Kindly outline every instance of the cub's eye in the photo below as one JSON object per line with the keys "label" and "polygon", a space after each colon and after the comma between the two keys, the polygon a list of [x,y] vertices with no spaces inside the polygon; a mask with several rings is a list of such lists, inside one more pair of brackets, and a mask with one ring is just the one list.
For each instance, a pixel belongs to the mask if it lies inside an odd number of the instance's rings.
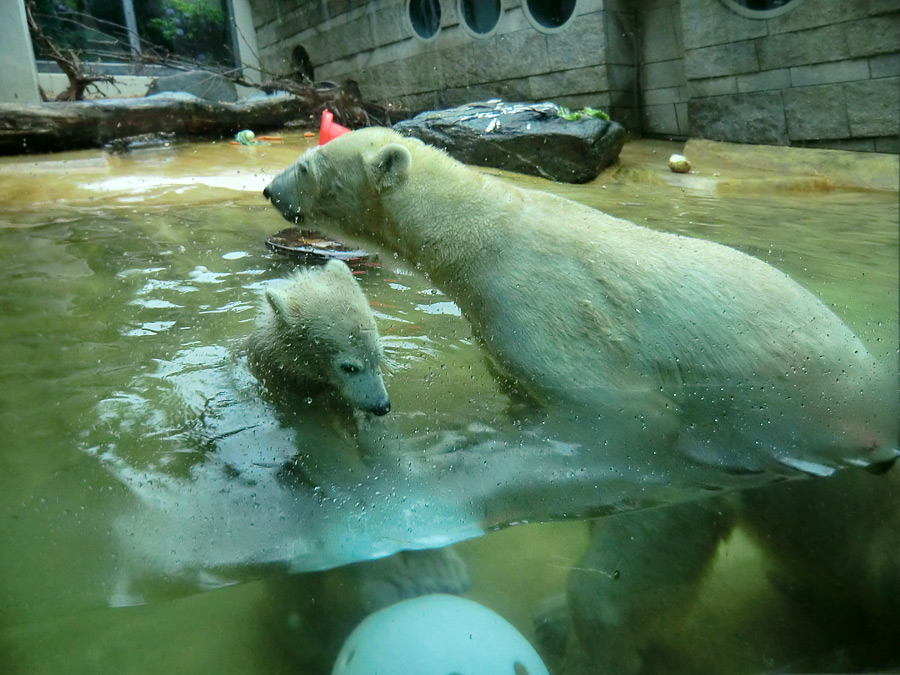
{"label": "cub's eye", "polygon": [[304,164],[300,164],[297,166],[297,170],[300,175],[305,175],[308,173],[308,169],[306,165]]}
{"label": "cub's eye", "polygon": [[349,374],[355,374],[360,372],[361,368],[355,364],[349,363],[343,363],[339,365],[343,372]]}

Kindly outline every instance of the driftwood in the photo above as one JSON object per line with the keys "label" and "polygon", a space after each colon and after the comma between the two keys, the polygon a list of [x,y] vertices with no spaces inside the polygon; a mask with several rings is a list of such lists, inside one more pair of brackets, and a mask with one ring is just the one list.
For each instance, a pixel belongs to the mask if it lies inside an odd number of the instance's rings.
{"label": "driftwood", "polygon": [[311,89],[306,96],[279,96],[233,104],[208,101],[184,95],[39,104],[0,104],[0,155],[58,151],[102,146],[119,139],[150,134],[168,134],[177,138],[209,136],[226,137],[248,127],[258,133],[280,128],[291,122],[306,122],[312,129],[318,122],[318,115],[329,103],[329,97]]}

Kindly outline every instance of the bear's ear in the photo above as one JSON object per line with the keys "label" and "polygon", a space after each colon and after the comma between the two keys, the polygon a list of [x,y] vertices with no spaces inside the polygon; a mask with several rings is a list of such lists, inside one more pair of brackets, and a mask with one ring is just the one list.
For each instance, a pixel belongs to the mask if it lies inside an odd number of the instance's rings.
{"label": "bear's ear", "polygon": [[275,288],[266,288],[265,295],[267,301],[277,318],[285,323],[289,322],[289,314],[287,298]]}
{"label": "bear's ear", "polygon": [[369,165],[378,190],[383,190],[398,185],[406,178],[412,161],[409,150],[401,144],[391,143],[381,148],[372,158]]}
{"label": "bear's ear", "polygon": [[326,273],[345,278],[352,279],[354,278],[351,270],[345,262],[337,259],[331,259],[326,264],[323,271]]}

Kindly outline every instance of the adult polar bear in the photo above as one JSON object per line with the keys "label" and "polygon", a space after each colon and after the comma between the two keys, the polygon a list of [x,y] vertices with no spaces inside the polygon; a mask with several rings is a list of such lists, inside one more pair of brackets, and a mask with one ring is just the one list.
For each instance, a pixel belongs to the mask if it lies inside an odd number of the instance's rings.
{"label": "adult polar bear", "polygon": [[289,221],[308,220],[374,241],[414,263],[457,303],[498,365],[528,395],[580,419],[614,452],[618,443],[633,461],[697,464],[734,474],[799,471],[822,475],[843,464],[868,465],[896,458],[896,420],[879,367],[855,335],[820,301],[781,272],[750,256],[712,242],[653,231],[547,193],[519,188],[466,167],[440,151],[386,129],[372,128],[351,132],[311,150],[273,180],[263,193]]}

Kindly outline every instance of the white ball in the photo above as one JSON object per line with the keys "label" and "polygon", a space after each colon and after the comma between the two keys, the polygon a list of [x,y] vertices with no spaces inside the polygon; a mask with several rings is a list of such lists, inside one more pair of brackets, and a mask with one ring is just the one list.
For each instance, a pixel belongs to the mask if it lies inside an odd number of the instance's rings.
{"label": "white ball", "polygon": [[670,170],[677,173],[686,173],[690,171],[691,165],[688,159],[684,156],[680,154],[672,154],[669,159],[668,162]]}
{"label": "white ball", "polygon": [[406,600],[373,613],[358,626],[344,644],[331,675],[447,675],[452,672],[468,675],[550,675],[534,649],[516,629],[499,615],[477,603],[456,596],[436,594]]}

